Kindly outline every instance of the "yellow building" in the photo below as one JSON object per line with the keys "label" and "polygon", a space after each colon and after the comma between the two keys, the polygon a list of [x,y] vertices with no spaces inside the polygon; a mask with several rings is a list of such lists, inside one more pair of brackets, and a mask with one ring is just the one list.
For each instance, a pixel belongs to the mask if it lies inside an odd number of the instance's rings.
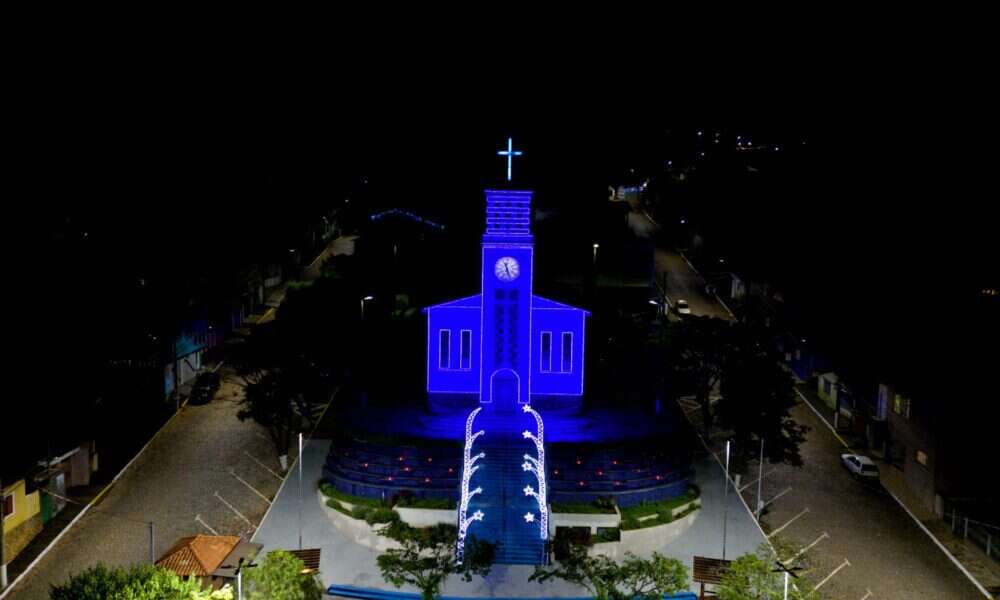
{"label": "yellow building", "polygon": [[4,537],[4,560],[8,563],[41,531],[43,524],[41,509],[40,494],[38,490],[34,490],[28,493],[24,478],[4,485],[2,492],[3,533]]}

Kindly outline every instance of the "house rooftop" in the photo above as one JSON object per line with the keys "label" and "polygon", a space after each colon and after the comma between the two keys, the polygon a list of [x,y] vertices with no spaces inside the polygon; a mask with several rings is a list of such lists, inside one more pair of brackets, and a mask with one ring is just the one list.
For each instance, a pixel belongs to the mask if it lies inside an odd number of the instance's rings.
{"label": "house rooftop", "polygon": [[181,538],[157,561],[156,565],[166,568],[183,577],[191,575],[198,576],[210,576],[218,569],[230,554],[241,543],[241,538],[234,536],[217,536],[200,534]]}

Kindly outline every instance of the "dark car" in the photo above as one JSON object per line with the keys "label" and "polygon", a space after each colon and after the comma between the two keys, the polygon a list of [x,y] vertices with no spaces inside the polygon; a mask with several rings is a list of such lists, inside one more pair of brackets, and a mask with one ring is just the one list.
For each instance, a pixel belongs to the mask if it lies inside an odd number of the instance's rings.
{"label": "dark car", "polygon": [[196,379],[189,398],[189,404],[199,405],[206,404],[212,400],[220,385],[220,375],[216,372],[206,372],[199,375]]}

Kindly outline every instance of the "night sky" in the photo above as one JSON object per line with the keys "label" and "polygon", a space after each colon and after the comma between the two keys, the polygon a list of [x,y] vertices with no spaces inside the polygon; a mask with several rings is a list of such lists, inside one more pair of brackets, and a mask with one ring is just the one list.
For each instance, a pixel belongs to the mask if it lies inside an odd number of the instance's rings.
{"label": "night sky", "polygon": [[[996,307],[975,295],[983,287],[999,287],[992,184],[982,186],[995,162],[980,84],[952,80],[947,95],[932,85],[934,79],[914,68],[884,78],[879,71],[816,73],[808,81],[778,72],[758,81],[720,77],[712,86],[682,82],[663,69],[636,69],[610,76],[546,63],[553,71],[522,82],[502,70],[478,69],[470,79],[400,67],[394,71],[330,69],[291,75],[273,67],[228,69],[226,62],[203,64],[196,72],[163,63],[77,64],[69,58],[51,71],[33,73],[18,121],[19,153],[11,165],[16,191],[7,201],[25,210],[14,239],[25,237],[25,352],[33,378],[65,370],[102,330],[102,322],[123,317],[99,296],[141,269],[184,270],[187,265],[284,243],[272,233],[363,189],[373,205],[414,207],[439,216],[455,210],[480,210],[482,187],[497,183],[504,170],[494,153],[510,134],[526,155],[515,162],[516,179],[537,189],[539,204],[584,210],[605,198],[607,185],[638,181],[630,172],[660,177],[664,160],[696,161],[696,130],[742,134],[783,147],[754,181],[732,176],[733,163],[710,157],[700,163],[698,184],[679,198],[715,237],[710,240],[735,261],[778,280],[826,344],[868,362],[926,374],[926,364],[938,365],[935,384],[947,390],[955,372],[981,373],[997,354],[982,313],[995,321]],[[92,243],[120,250],[115,261],[81,265],[73,261],[84,230]],[[58,407],[66,385],[36,392]],[[987,408],[971,401],[961,406],[974,412]]]}

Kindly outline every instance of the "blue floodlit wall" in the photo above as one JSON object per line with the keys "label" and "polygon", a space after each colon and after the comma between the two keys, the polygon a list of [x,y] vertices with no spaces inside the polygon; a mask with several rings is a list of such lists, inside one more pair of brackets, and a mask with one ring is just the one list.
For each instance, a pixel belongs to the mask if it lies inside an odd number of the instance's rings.
{"label": "blue floodlit wall", "polygon": [[532,346],[534,350],[531,363],[531,395],[582,395],[585,351],[584,335],[586,311],[535,296],[532,309]]}
{"label": "blue floodlit wall", "polygon": [[[428,320],[427,389],[428,393],[479,393],[481,354],[481,300],[477,295],[424,309]],[[442,336],[446,341],[446,346],[442,347]]]}
{"label": "blue floodlit wall", "polygon": [[428,318],[427,389],[430,394],[478,394],[481,402],[490,403],[500,389],[510,389],[518,403],[529,403],[531,396],[580,396],[583,392],[586,311],[532,295],[533,281],[533,241],[530,231],[531,191],[486,190],[486,229],[482,241],[481,294],[425,308]]}

